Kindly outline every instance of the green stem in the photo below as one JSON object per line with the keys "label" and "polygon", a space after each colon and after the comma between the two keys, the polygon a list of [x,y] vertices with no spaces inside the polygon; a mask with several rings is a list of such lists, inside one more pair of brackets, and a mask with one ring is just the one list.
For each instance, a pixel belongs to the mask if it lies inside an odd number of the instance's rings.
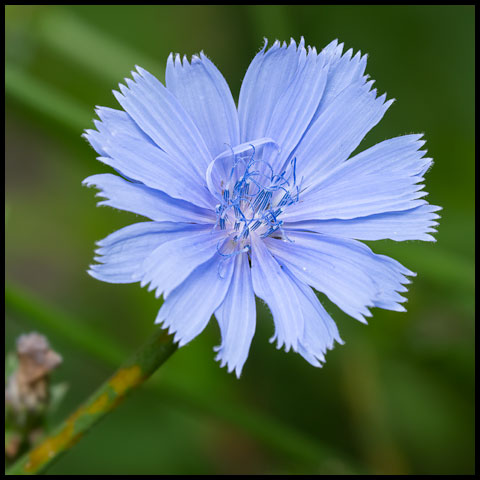
{"label": "green stem", "polygon": [[[280,453],[297,463],[319,469],[327,459],[339,465],[341,470],[350,473],[361,471],[350,458],[303,432],[264,412],[258,411],[253,407],[231,399],[227,402],[210,395],[204,395],[192,388],[179,378],[174,380],[166,375],[161,383],[153,381],[148,384],[159,393],[159,399],[168,401],[172,407],[181,408],[188,412],[193,410],[210,418],[219,419],[250,436],[272,450]],[[125,357],[125,350],[112,340],[111,336],[102,335],[95,329],[88,326],[87,322],[81,321],[70,314],[65,313],[24,289],[8,282],[5,287],[5,301],[7,310],[23,316],[39,328],[52,335],[59,335],[73,346],[87,353],[108,365],[118,365],[121,359]],[[334,465],[330,470],[336,470]]]}
{"label": "green stem", "polygon": [[70,448],[94,425],[112,410],[117,407],[124,397],[144,383],[170,356],[178,348],[166,331],[157,328],[150,338],[133,356],[80,407],[63,422],[52,434],[48,436],[37,446],[18,460],[15,464],[6,471],[6,475],[23,475],[38,474],[42,472],[56,460],[59,456]]}

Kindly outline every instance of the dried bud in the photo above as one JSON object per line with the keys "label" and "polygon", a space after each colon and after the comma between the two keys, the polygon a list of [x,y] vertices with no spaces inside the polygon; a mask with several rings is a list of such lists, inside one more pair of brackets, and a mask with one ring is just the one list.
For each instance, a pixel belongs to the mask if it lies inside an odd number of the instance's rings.
{"label": "dried bud", "polygon": [[7,405],[17,412],[33,411],[37,412],[43,409],[48,399],[48,374],[62,362],[61,356],[50,348],[48,341],[43,335],[34,332],[29,334],[21,335],[17,340],[17,346],[18,368],[9,379],[7,385],[5,392],[5,400]]}
{"label": "dried bud", "polygon": [[49,373],[62,362],[62,357],[51,349],[47,339],[42,335],[34,332],[22,335],[17,339],[16,350],[16,360],[11,353],[7,357],[10,373],[5,390],[5,414],[6,423],[5,446],[5,459],[7,464],[14,460],[38,441],[43,436],[47,411],[51,408]]}

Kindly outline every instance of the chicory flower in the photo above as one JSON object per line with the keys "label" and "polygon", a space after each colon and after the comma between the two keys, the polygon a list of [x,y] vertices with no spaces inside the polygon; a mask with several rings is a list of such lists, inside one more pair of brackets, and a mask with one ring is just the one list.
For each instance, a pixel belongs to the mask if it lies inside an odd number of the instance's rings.
{"label": "chicory flower", "polygon": [[110,283],[139,283],[165,298],[155,322],[167,327],[181,347],[197,336],[215,314],[223,338],[216,358],[239,376],[248,354],[256,323],[255,295],[267,304],[274,318],[276,347],[295,350],[314,366],[321,366],[326,351],[342,341],[335,324],[310,287],[322,293],[351,317],[365,323],[372,307],[402,311],[408,277],[415,274],[390,257],[376,254],[359,240],[432,240],[439,208],[426,203],[422,180],[433,161],[424,155],[422,135],[407,135],[389,139],[350,157],[365,135],[379,122],[392,102],[372,88],[373,82],[365,75],[366,55],[343,53],[343,44],[334,41],[319,53],[312,47],[305,48],[303,37],[299,44],[275,42],[268,50],[266,43],[247,69],[237,107],[225,79],[203,52],[190,58],[170,55],[167,63],[165,85],[139,66],[115,95],[123,110],[97,107],[96,130],[87,130],[85,136],[103,162],[118,173],[89,176],[83,183],[100,189],[101,204],[132,212],[150,219],[125,227],[101,240],[89,275]]}

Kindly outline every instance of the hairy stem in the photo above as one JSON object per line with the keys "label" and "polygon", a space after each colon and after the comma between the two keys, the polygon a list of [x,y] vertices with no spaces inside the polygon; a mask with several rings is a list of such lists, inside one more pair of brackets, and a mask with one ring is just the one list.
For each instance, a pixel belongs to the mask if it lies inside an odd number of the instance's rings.
{"label": "hairy stem", "polygon": [[112,410],[117,407],[126,395],[140,386],[164,363],[177,348],[172,336],[165,331],[157,329],[146,343],[128,360],[83,404],[38,445],[28,452],[6,471],[6,475],[24,475],[41,473],[56,460],[59,456],[70,448],[94,425]]}

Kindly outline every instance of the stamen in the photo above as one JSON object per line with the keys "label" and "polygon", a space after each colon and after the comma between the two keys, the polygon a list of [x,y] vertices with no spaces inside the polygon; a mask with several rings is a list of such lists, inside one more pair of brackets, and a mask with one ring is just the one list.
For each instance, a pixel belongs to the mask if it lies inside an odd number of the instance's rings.
{"label": "stamen", "polygon": [[250,230],[253,231],[257,229],[261,224],[262,223],[258,220],[256,220],[254,224],[250,227]]}
{"label": "stamen", "polygon": [[[283,221],[279,218],[286,207],[298,201],[301,188],[296,183],[296,157],[289,161],[289,167],[283,169],[280,174],[276,174],[271,164],[264,160],[255,158],[256,152],[254,145],[250,145],[253,153],[247,157],[244,149],[241,153],[235,154],[232,148],[232,164],[229,178],[226,184],[222,181],[221,203],[216,207],[217,219],[216,227],[231,232],[226,243],[233,250],[229,254],[217,247],[218,253],[226,258],[248,250],[250,246],[248,242],[250,234],[256,230],[261,238],[266,238],[278,231],[282,237],[288,239],[282,228]],[[234,217],[230,220],[227,214],[228,209],[233,209]],[[278,195],[281,190],[283,194]]]}

